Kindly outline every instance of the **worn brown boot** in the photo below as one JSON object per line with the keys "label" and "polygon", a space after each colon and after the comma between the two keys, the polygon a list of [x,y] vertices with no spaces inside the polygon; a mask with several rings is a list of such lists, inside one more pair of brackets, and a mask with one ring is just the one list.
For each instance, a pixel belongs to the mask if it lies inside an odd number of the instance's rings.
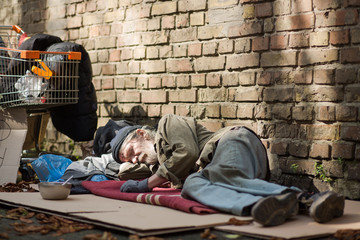
{"label": "worn brown boot", "polygon": [[313,195],[309,200],[313,200],[309,210],[309,214],[316,222],[323,223],[327,222],[333,219],[334,218],[342,216],[344,211],[345,201],[344,196],[341,195],[337,193],[331,191],[327,191],[327,192],[318,193]]}
{"label": "worn brown boot", "polygon": [[267,197],[260,200],[252,207],[251,214],[254,221],[264,226],[274,226],[279,225],[285,222],[285,220],[291,217],[296,215],[298,212],[298,201],[295,192],[290,192],[285,194],[277,195]]}

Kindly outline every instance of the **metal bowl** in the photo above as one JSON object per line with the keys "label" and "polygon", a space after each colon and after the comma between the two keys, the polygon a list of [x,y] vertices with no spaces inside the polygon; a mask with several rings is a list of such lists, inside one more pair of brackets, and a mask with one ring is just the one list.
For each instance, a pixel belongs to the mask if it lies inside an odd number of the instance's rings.
{"label": "metal bowl", "polygon": [[38,185],[40,193],[43,199],[52,200],[61,200],[65,199],[69,196],[72,184],[66,183],[64,184],[60,182],[40,182]]}

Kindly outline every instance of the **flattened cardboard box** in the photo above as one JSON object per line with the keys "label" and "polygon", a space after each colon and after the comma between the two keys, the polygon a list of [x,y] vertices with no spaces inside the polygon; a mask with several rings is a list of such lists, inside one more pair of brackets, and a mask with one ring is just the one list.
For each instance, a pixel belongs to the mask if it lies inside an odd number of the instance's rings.
{"label": "flattened cardboard box", "polygon": [[21,108],[16,108],[12,109],[1,109],[0,112],[0,185],[11,182],[15,184],[17,177],[17,172],[19,167],[22,150],[25,139],[27,132],[27,117],[26,110]]}

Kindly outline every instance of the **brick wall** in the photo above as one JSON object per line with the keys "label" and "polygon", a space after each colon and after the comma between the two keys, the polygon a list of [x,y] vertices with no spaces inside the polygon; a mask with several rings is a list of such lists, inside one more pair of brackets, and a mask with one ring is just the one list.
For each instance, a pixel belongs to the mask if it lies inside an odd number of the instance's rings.
{"label": "brick wall", "polygon": [[[44,32],[60,36],[65,40],[74,41],[84,45],[91,57],[93,69],[93,82],[97,91],[99,126],[103,125],[110,119],[128,119],[142,123],[154,123],[164,114],[171,113],[198,118],[201,123],[213,130],[229,125],[240,124],[248,126],[261,136],[270,156],[273,180],[283,184],[292,184],[307,190],[335,189],[351,198],[360,198],[360,77],[359,72],[360,54],[359,0],[172,0],[132,0],[82,1],[78,0],[18,1],[23,3],[14,4],[14,0],[6,0],[0,15],[0,24],[9,22],[19,24],[29,33]],[[49,125],[48,141],[61,148],[69,149],[60,143],[67,139],[52,131]]]}

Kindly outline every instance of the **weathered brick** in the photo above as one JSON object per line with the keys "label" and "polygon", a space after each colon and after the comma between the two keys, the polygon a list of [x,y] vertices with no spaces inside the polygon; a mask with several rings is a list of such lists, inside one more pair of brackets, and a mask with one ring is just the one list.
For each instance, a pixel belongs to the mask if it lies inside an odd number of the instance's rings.
{"label": "weathered brick", "polygon": [[142,62],[141,65],[141,72],[148,73],[165,72],[165,61],[161,60],[156,60],[154,61],[150,61]]}
{"label": "weathered brick", "polygon": [[345,101],[350,102],[360,102],[360,86],[354,86],[350,85],[345,87]]}
{"label": "weathered brick", "polygon": [[275,24],[275,27],[277,31],[285,31],[289,30],[291,31],[295,30],[310,29],[314,27],[314,15],[312,13],[306,14],[287,16],[279,16]]}
{"label": "weathered brick", "polygon": [[326,122],[331,121],[335,121],[335,106],[319,106],[315,109],[316,113],[316,119],[320,121],[324,121]]}
{"label": "weathered brick", "polygon": [[293,13],[297,13],[306,12],[312,11],[312,2],[307,0],[296,0],[293,2],[292,11]]}
{"label": "weathered brick", "polygon": [[223,36],[223,32],[222,34],[223,29],[222,26],[199,26],[197,32],[197,38],[200,40],[206,40],[216,38]]}
{"label": "weathered brick", "polygon": [[134,58],[135,59],[144,59],[146,55],[146,48],[142,47],[138,47],[133,50]]}
{"label": "weathered brick", "polygon": [[68,18],[67,21],[67,26],[69,29],[73,28],[77,28],[82,26],[82,17],[78,16],[74,16],[76,17]]}
{"label": "weathered brick", "polygon": [[158,8],[159,10],[158,6],[154,5],[152,9],[151,7],[151,5],[138,5],[127,8],[125,16],[126,16],[126,20],[133,20],[137,19],[146,18],[150,17],[150,11],[152,10],[152,12],[156,11]]}
{"label": "weathered brick", "polygon": [[218,104],[210,104],[212,105],[207,105],[206,108],[205,112],[206,116],[206,117],[215,118],[219,118],[220,116],[220,105]]}
{"label": "weathered brick", "polygon": [[296,64],[296,52],[294,51],[281,51],[279,52],[266,52],[262,54],[261,61],[261,65],[262,67],[281,66],[295,66]]}
{"label": "weathered brick", "polygon": [[208,55],[215,55],[215,54],[217,50],[217,44],[218,46],[217,42],[209,42],[207,43],[203,43],[203,55],[207,56]]}
{"label": "weathered brick", "polygon": [[327,63],[332,62],[338,60],[338,50],[334,49],[328,49],[330,50],[324,49],[318,50],[312,49],[308,49],[310,50],[304,50],[299,53],[299,65],[303,66],[308,65],[322,63]]}
{"label": "weathered brick", "polygon": [[344,95],[344,93],[342,87],[336,86],[322,86],[318,85],[320,86],[313,86],[302,89],[298,88],[297,90],[296,88],[296,101],[319,102],[337,102],[342,100]]}
{"label": "weathered brick", "polygon": [[168,58],[172,57],[172,47],[170,46],[160,46],[159,49],[159,57],[162,58]]}
{"label": "weathered brick", "polygon": [[116,100],[116,92],[113,90],[109,90],[111,91],[103,91],[97,92],[97,100],[99,103],[108,102],[115,102]]}
{"label": "weathered brick", "polygon": [[193,56],[200,56],[202,52],[202,44],[200,43],[192,43],[194,44],[189,44],[188,47],[188,54],[190,57]]}
{"label": "weathered brick", "polygon": [[123,49],[121,52],[121,60],[129,60],[133,58],[133,54],[132,49]]}
{"label": "weathered brick", "polygon": [[161,20],[161,25],[163,29],[174,29],[175,27],[175,16],[163,16]]}
{"label": "weathered brick", "polygon": [[181,90],[173,90],[169,91],[169,101],[172,102],[192,102],[192,103],[196,102],[197,93],[195,89],[189,89],[191,90],[183,89]]}
{"label": "weathered brick", "polygon": [[354,141],[360,141],[360,126],[356,125],[357,126],[347,125],[342,125],[341,128],[341,139],[345,140]]}
{"label": "weathered brick", "polygon": [[357,117],[358,107],[354,106],[338,105],[340,106],[336,106],[336,120],[339,121],[356,121],[357,119]]}
{"label": "weathered brick", "polygon": [[237,109],[237,113],[236,117],[242,119],[249,119],[253,118],[254,108],[253,104],[240,104]]}
{"label": "weathered brick", "polygon": [[221,78],[220,74],[214,73],[210,73],[206,75],[206,85],[210,87],[221,87]]}
{"label": "weathered brick", "polygon": [[215,8],[224,8],[236,5],[237,3],[238,5],[238,1],[236,0],[228,0],[224,1],[222,0],[209,0],[208,2],[208,6],[210,9]]}
{"label": "weathered brick", "polygon": [[290,14],[291,10],[291,1],[275,1],[274,4],[274,13],[276,16]]}
{"label": "weathered brick", "polygon": [[199,89],[198,92],[198,101],[201,102],[224,102],[226,97],[226,90],[222,88],[210,88],[208,89]]}
{"label": "weathered brick", "polygon": [[176,87],[176,83],[175,78],[174,76],[170,76],[166,75],[167,76],[162,77],[162,87],[171,88],[172,88]]}
{"label": "weathered brick", "polygon": [[303,157],[303,158],[308,156],[308,147],[307,143],[301,142],[297,142],[293,141],[289,143],[289,145],[288,150],[290,155],[297,157]]}
{"label": "weathered brick", "polygon": [[244,5],[243,8],[243,13],[242,17],[245,19],[250,19],[255,17],[255,6],[253,5]]}
{"label": "weathered brick", "polygon": [[233,104],[222,104],[221,107],[221,116],[225,118],[236,118],[237,116],[237,106]]}
{"label": "weathered brick", "polygon": [[193,26],[203,26],[205,22],[205,16],[203,12],[197,12],[190,14],[190,25]]}
{"label": "weathered brick", "polygon": [[279,123],[278,123],[275,126],[276,131],[275,134],[275,138],[289,138],[294,139],[298,138],[298,128],[299,128],[298,124]]}
{"label": "weathered brick", "polygon": [[264,89],[264,101],[269,102],[292,102],[294,99],[294,88],[292,87],[269,87]]}
{"label": "weathered brick", "polygon": [[309,121],[313,120],[313,107],[311,106],[296,106],[292,108],[292,119],[299,121]]}
{"label": "weathered brick", "polygon": [[194,64],[195,68],[194,66],[195,71],[200,71],[219,70],[223,70],[225,67],[225,56],[221,56],[217,57],[204,57],[195,59]]}
{"label": "weathered brick", "polygon": [[339,31],[331,31],[330,34],[330,43],[333,45],[342,45],[349,44],[350,40],[349,30],[341,30]]}
{"label": "weathered brick", "polygon": [[318,10],[335,9],[340,7],[341,5],[341,0],[313,0],[314,9],[315,7]]}
{"label": "weathered brick", "polygon": [[175,109],[173,105],[168,104],[166,105],[161,105],[161,111],[162,115],[171,114],[175,114]]}
{"label": "weathered brick", "polygon": [[337,161],[322,161],[323,167],[326,172],[327,175],[331,177],[336,177],[340,178],[344,177],[344,173],[342,164]]}
{"label": "weathered brick", "polygon": [[239,80],[239,84],[242,86],[248,86],[255,85],[255,72],[247,72],[241,71],[243,72],[240,72],[238,76]]}
{"label": "weathered brick", "polygon": [[311,84],[312,82],[312,71],[310,70],[301,70],[294,73],[294,83],[297,84]]}
{"label": "weathered brick", "polygon": [[162,80],[161,77],[157,76],[152,76],[154,77],[149,77],[149,78],[148,82],[149,80],[148,86],[150,89],[159,88],[161,88],[162,84]]}
{"label": "weathered brick", "polygon": [[[157,31],[153,32],[145,32],[141,34],[141,42],[145,45],[152,45],[163,44],[168,43],[168,34],[164,31]],[[136,39],[133,41],[134,43],[138,41],[138,39]],[[130,45],[134,45],[136,44],[132,44]]]}
{"label": "weathered brick", "polygon": [[358,13],[356,9],[339,9],[341,10],[337,10],[328,12],[324,12],[316,14],[316,22],[315,27],[319,28],[321,27],[342,26],[346,25],[350,25],[358,23]]}
{"label": "weathered brick", "polygon": [[171,29],[170,36],[170,42],[174,43],[179,42],[183,42],[192,41],[196,40],[196,28],[184,28],[186,29],[172,30]]}
{"label": "weathered brick", "polygon": [[249,52],[251,48],[250,45],[250,39],[243,39],[239,38],[241,39],[236,39],[234,42],[234,49],[235,53],[242,53]]}
{"label": "weathered brick", "polygon": [[182,0],[178,2],[178,7],[180,12],[184,12],[197,11],[204,10],[206,9],[206,5],[207,1],[205,0],[191,1],[193,0]]}
{"label": "weathered brick", "polygon": [[123,90],[121,91],[117,91],[117,102],[124,103],[131,103],[131,102],[135,103],[139,103],[141,99],[140,96],[141,98],[140,92],[136,90],[129,90],[123,91]]}
{"label": "weathered brick", "polygon": [[235,69],[240,69],[259,66],[259,61],[260,57],[258,53],[252,53],[248,54],[239,54],[231,55],[226,58],[226,68],[230,70]]}
{"label": "weathered brick", "polygon": [[306,135],[307,139],[312,140],[338,140],[339,138],[339,126],[333,125],[324,125],[314,124],[312,125],[308,125],[306,126],[306,130],[307,134]]}
{"label": "weathered brick", "polygon": [[318,69],[314,70],[314,83],[316,84],[323,85],[321,84],[333,85],[335,81],[334,76],[334,69]]}
{"label": "weathered brick", "polygon": [[141,42],[141,35],[137,33],[133,33],[135,34],[124,34],[119,36],[117,42],[117,46],[120,47],[128,46],[139,45]]}
{"label": "weathered brick", "polygon": [[134,74],[139,74],[140,72],[140,62],[136,61],[130,61],[128,66],[129,68],[129,73]]}
{"label": "weathered brick", "polygon": [[187,75],[179,75],[175,77],[175,80],[177,87],[182,88],[187,88],[191,86],[190,78],[189,75],[185,74]]}
{"label": "weathered brick", "polygon": [[313,143],[311,147],[309,155],[311,158],[326,159],[330,158],[330,148],[329,144],[325,143]]}
{"label": "weathered brick", "polygon": [[171,60],[166,60],[166,70],[169,72],[176,72],[174,73],[183,72],[188,72],[193,71],[193,67],[190,61],[190,59],[169,59]]}
{"label": "weathered brick", "polygon": [[205,74],[194,74],[192,75],[191,76],[191,85],[195,87],[204,87],[205,85]]}
{"label": "weathered brick", "polygon": [[262,72],[258,74],[257,79],[257,83],[258,85],[262,85],[266,86],[267,85],[272,85],[273,83],[273,73],[271,72]]}
{"label": "weathered brick", "polygon": [[252,50],[255,51],[261,51],[268,50],[269,48],[269,42],[270,38],[267,36],[265,37],[257,37],[252,40]]}
{"label": "weathered brick", "polygon": [[114,75],[116,71],[116,66],[113,64],[105,64],[102,66],[102,70],[101,71],[103,75]]}
{"label": "weathered brick", "polygon": [[259,18],[267,17],[271,17],[273,14],[273,12],[272,3],[269,2],[265,3],[267,2],[263,3],[262,3],[255,5],[255,16]]}
{"label": "weathered brick", "polygon": [[141,93],[141,99],[143,103],[167,103],[168,99],[168,96],[166,91],[162,90],[154,90],[150,91],[146,91]]}
{"label": "weathered brick", "polygon": [[219,54],[230,53],[234,51],[234,44],[233,40],[221,40],[220,42],[219,40],[218,47],[218,52]]}
{"label": "weathered brick", "polygon": [[327,46],[329,43],[329,33],[324,31],[322,32],[314,32],[310,33],[310,46]]}
{"label": "weathered brick", "polygon": [[270,144],[270,152],[274,154],[276,154],[280,156],[285,155],[287,155],[288,143],[284,142],[274,142]]}
{"label": "weathered brick", "polygon": [[271,106],[271,111],[272,119],[285,120],[290,120],[291,118],[291,105],[280,103],[279,104],[275,104]]}
{"label": "weathered brick", "polygon": [[262,99],[262,88],[252,87],[241,87],[236,89],[235,100],[235,101],[240,102],[254,102],[261,101]]}
{"label": "weathered brick", "polygon": [[228,35],[230,37],[239,37],[252,35],[259,34],[262,32],[262,24],[259,22],[246,22],[242,24],[238,26],[239,25],[234,26],[229,28]]}
{"label": "weathered brick", "polygon": [[160,30],[161,25],[160,21],[161,23],[161,17],[154,17],[156,18],[148,19],[147,22],[147,30],[150,31]]}
{"label": "weathered brick", "polygon": [[289,38],[289,47],[294,48],[300,48],[309,47],[309,41],[310,37],[309,34],[305,33],[300,33],[298,34],[291,34]]}
{"label": "weathered brick", "polygon": [[337,69],[336,71],[335,78],[335,82],[339,84],[348,84],[355,83],[358,81],[357,76],[357,70],[359,69],[350,68],[346,68],[348,69]]}
{"label": "weathered brick", "polygon": [[332,157],[336,159],[338,158],[347,159],[352,159],[354,156],[354,145],[353,143],[339,142],[334,142],[332,145]]}
{"label": "weathered brick", "polygon": [[161,106],[159,105],[149,105],[147,108],[147,115],[150,117],[160,117],[161,115]]}
{"label": "weathered brick", "polygon": [[345,48],[340,50],[340,62],[343,63],[359,63],[360,61],[360,52],[359,48]]}
{"label": "weathered brick", "polygon": [[185,57],[187,56],[187,50],[188,46],[185,44],[179,44],[171,46],[173,47],[172,52],[172,56],[176,58]]}

